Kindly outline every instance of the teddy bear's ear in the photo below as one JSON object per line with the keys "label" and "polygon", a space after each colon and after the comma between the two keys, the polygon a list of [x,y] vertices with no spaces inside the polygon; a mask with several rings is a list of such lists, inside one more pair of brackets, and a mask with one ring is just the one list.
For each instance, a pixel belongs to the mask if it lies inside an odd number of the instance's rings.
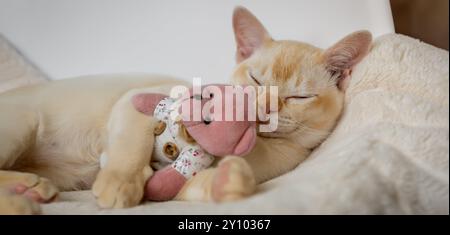
{"label": "teddy bear's ear", "polygon": [[140,93],[142,94],[137,94],[133,96],[131,101],[136,110],[144,114],[149,116],[153,115],[155,108],[161,100],[167,97],[167,96],[162,94],[148,93]]}

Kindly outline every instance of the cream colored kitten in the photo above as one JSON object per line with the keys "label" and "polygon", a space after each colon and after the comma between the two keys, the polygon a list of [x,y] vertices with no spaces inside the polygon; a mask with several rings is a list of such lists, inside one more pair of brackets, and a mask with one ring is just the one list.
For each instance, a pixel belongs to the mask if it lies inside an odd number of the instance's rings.
{"label": "cream colored kitten", "polygon": [[[51,200],[59,190],[75,190],[92,188],[94,182],[94,192],[98,199],[99,205],[103,207],[126,207],[138,204],[142,197],[145,182],[152,173],[149,165],[153,140],[154,120],[136,111],[130,101],[132,96],[139,92],[159,92],[168,94],[172,86],[189,84],[168,77],[143,75],[125,76],[95,76],[56,81],[40,85],[25,87],[0,94],[0,158],[0,187],[7,188],[36,201],[43,202]],[[109,154],[108,164],[99,172],[99,156],[104,150]],[[7,206],[0,204],[0,211]]]}
{"label": "cream colored kitten", "polygon": [[[74,190],[92,187],[99,205],[103,207],[127,207],[137,205],[142,197],[145,181],[153,173],[148,164],[151,155],[154,122],[146,116],[136,112],[129,101],[134,94],[141,92],[168,92],[173,85],[184,85],[181,81],[159,76],[93,76],[52,82],[47,84],[17,89],[0,95],[0,187],[12,189],[18,194],[39,201],[49,201],[61,190]],[[260,134],[255,149],[244,159],[231,156],[226,157],[215,167],[201,172],[191,179],[177,196],[179,200],[231,201],[251,195],[259,183],[287,172],[295,167],[308,156],[312,149],[320,143],[332,129],[341,113],[343,102],[343,89],[352,69],[363,57],[369,49],[371,37],[367,31],[352,34],[325,51],[306,44],[290,41],[274,41],[255,17],[244,8],[237,8],[234,13],[233,22],[238,47],[237,58],[238,65],[232,79],[235,84],[274,85],[279,86],[279,97],[263,93],[259,99],[259,104],[264,105],[272,99],[279,101],[279,110],[271,110],[270,115],[279,115],[278,129],[273,133]],[[35,204],[9,193],[0,193],[0,213],[36,213]],[[98,157],[103,150],[109,154],[108,165],[99,172]]]}

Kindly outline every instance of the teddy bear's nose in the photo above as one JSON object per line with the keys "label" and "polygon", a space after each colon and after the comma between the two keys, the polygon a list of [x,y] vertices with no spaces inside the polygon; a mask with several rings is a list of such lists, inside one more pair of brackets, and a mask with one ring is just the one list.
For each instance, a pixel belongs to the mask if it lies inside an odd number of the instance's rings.
{"label": "teddy bear's nose", "polygon": [[205,125],[209,125],[212,121],[212,118],[208,117],[205,117],[203,121],[203,122]]}

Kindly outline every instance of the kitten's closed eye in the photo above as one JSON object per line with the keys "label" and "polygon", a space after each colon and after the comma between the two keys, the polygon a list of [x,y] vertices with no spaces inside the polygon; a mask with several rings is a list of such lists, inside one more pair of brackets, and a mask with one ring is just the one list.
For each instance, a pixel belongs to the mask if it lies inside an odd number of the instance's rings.
{"label": "kitten's closed eye", "polygon": [[298,104],[303,104],[308,103],[314,100],[318,95],[302,95],[298,96],[289,96],[285,98],[285,102],[287,103]]}
{"label": "kitten's closed eye", "polygon": [[299,96],[291,96],[285,98],[287,99],[305,99],[314,98],[318,96],[319,95],[303,95]]}

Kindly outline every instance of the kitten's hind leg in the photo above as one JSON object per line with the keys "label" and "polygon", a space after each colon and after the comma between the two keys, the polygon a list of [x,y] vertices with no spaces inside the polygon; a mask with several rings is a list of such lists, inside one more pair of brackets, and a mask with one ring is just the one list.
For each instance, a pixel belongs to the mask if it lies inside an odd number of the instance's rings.
{"label": "kitten's hind leg", "polygon": [[38,124],[37,114],[31,111],[27,111],[26,108],[11,104],[0,104],[0,170],[3,170],[12,168],[20,156],[24,154],[35,141]]}
{"label": "kitten's hind leg", "polygon": [[28,198],[36,202],[45,203],[50,202],[57,197],[58,191],[57,187],[53,184],[47,179],[31,173],[27,173],[11,171],[0,171],[0,189],[6,190],[12,193],[19,195],[23,195]]}
{"label": "kitten's hind leg", "polygon": [[0,189],[0,215],[31,215],[40,213],[40,208],[39,204],[21,195],[16,195],[9,192],[3,189]]}
{"label": "kitten's hind leg", "polygon": [[[19,159],[34,145],[38,127],[38,117],[36,113],[28,110],[24,107],[19,106],[19,105],[0,103],[0,189],[4,191],[9,191],[15,194],[21,194],[37,202],[47,202],[52,200],[58,192],[57,188],[46,179],[38,176],[34,174],[11,171],[14,167]],[[16,200],[16,199],[6,198],[3,196],[4,200]]]}

